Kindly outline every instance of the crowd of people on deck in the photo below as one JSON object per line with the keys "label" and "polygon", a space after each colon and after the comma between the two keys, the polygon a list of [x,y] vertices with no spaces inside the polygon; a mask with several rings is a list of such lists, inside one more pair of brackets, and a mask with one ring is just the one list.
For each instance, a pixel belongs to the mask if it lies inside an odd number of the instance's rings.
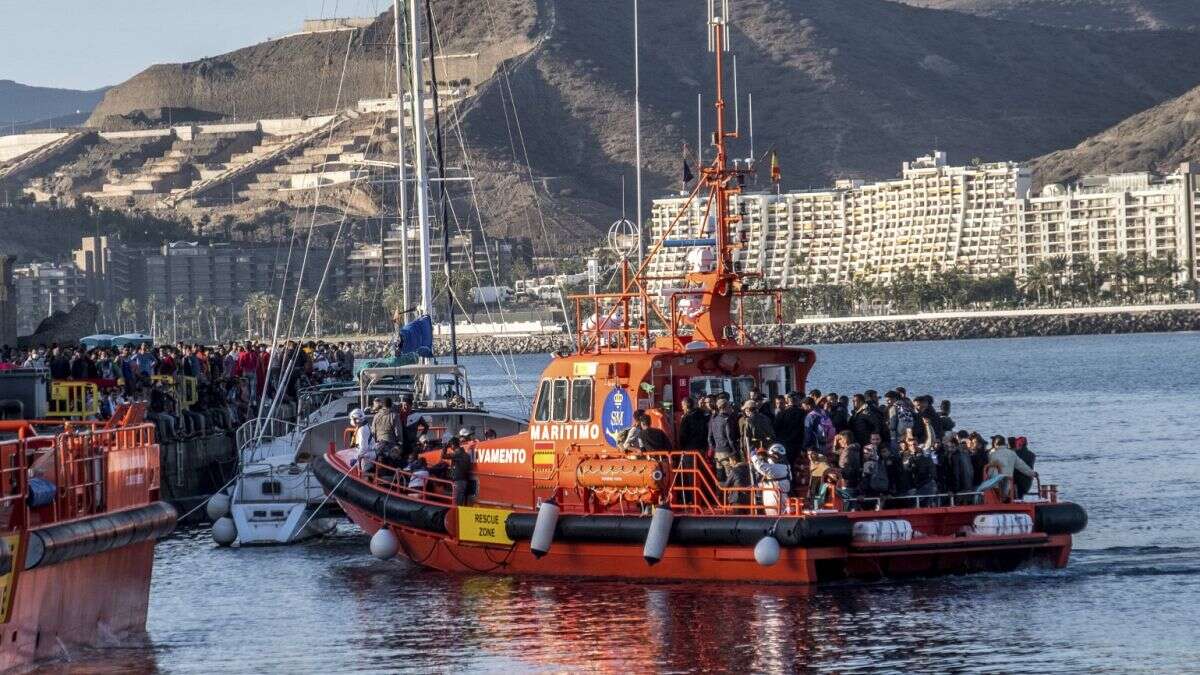
{"label": "crowd of people on deck", "polygon": [[[727,392],[683,400],[676,446],[707,458],[731,503],[746,504],[756,495],[769,514],[790,496],[801,498],[807,505],[820,505],[835,492],[852,508],[871,509],[947,504],[951,495],[972,495],[994,475],[1001,493],[1023,497],[1033,485],[1035,456],[1023,437],[990,436],[958,428],[951,416],[951,401],[943,400],[936,407],[930,395],[911,396],[903,386],[879,395],[874,389],[847,396],[813,390],[807,395],[796,392],[767,398],[754,389],[736,410]],[[628,450],[660,450],[669,442],[631,431],[623,444]],[[649,425],[649,416],[641,412],[634,428]]]}
{"label": "crowd of people on deck", "polygon": [[[350,414],[350,427],[353,431],[352,447],[357,450],[356,462],[364,473],[414,492],[424,491],[431,477],[448,481],[452,486],[451,496],[456,504],[467,505],[472,489],[473,450],[477,439],[474,431],[465,427],[443,438],[442,430],[432,427],[427,419],[413,413],[412,396],[404,395],[398,402],[389,397],[375,397],[369,413],[357,407]],[[482,436],[484,441],[496,438],[495,430],[485,429]],[[430,452],[440,450],[440,459],[431,464],[428,458]]]}
{"label": "crowd of people on deck", "polygon": [[[257,416],[265,395],[267,405],[275,403],[277,410],[295,410],[301,389],[330,380],[346,379],[352,376],[355,352],[349,343],[285,342],[274,355],[267,344],[248,341],[223,343],[212,347],[193,343],[152,346],[146,343],[116,347],[92,347],[54,344],[25,349],[0,346],[0,370],[35,368],[47,370],[52,381],[85,381],[95,384],[100,398],[96,418],[108,419],[126,402],[144,402],[160,441],[167,442],[232,431],[244,422]],[[188,395],[179,385],[180,376],[194,378],[195,390]]]}

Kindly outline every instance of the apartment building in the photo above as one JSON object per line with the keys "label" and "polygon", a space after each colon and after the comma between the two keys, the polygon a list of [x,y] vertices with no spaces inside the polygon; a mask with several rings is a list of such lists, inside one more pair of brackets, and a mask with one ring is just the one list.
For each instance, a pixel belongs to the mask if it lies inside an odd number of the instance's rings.
{"label": "apartment building", "polygon": [[17,302],[17,330],[19,334],[33,333],[39,322],[56,311],[68,311],[79,301],[86,298],[87,289],[85,276],[73,265],[45,262],[38,262],[13,268],[13,280]]}
{"label": "apartment building", "polygon": [[[860,180],[838,181],[832,189],[782,193],[747,193],[733,199],[732,209],[744,218],[733,236],[743,246],[734,256],[744,272],[761,274],[769,286],[787,287],[819,283],[844,283],[854,279],[887,282],[905,269],[927,273],[956,267],[978,277],[995,275],[1014,268],[1016,251],[1011,235],[1013,203],[1028,196],[1032,180],[1028,169],[1014,162],[978,163],[967,166],[948,166],[945,152],[937,152],[903,164],[899,179],[869,183]],[[675,223],[670,239],[711,236],[713,224],[703,220],[708,204],[701,198]],[[654,201],[650,236],[657,238],[671,228],[687,199],[673,198]],[[671,248],[651,273],[656,276],[682,273],[688,247]]]}
{"label": "apartment building", "polygon": [[1172,257],[1180,266],[1178,281],[1184,283],[1200,279],[1200,244],[1197,240],[1197,219],[1200,209],[1200,163],[1182,163],[1174,173],[1162,176],[1146,172],[1085,177],[1073,186],[1049,185],[1038,196],[1017,201],[1012,217],[1017,249],[1016,272],[1021,277],[1040,260],[1048,258],[1085,256],[1095,261],[1114,255],[1145,255],[1152,258]]}
{"label": "apartment building", "polygon": [[[457,234],[450,237],[450,266],[452,275],[466,275],[472,286],[494,285],[507,274],[516,255],[520,255],[521,242],[502,238],[487,237],[474,232]],[[392,226],[384,232],[382,243],[366,243],[356,245],[347,257],[346,264],[338,271],[337,286],[343,288],[362,283],[373,287],[398,285],[402,283],[405,244],[400,227]],[[415,228],[408,231],[407,252],[409,281],[414,302],[419,299],[420,269],[420,246]],[[430,241],[431,270],[435,275],[442,270],[444,263],[442,237],[436,231]]]}
{"label": "apartment building", "polygon": [[[153,294],[160,304],[169,305],[181,298],[184,304],[195,304],[200,300],[216,306],[239,307],[252,292],[269,292],[277,295],[283,291],[285,273],[287,278],[286,293],[293,294],[298,283],[311,294],[317,290],[329,259],[333,255],[332,267],[342,266],[345,252],[313,247],[307,251],[307,264],[301,265],[302,250],[293,250],[288,264],[289,251],[287,245],[257,246],[235,246],[228,244],[204,245],[193,242],[174,242],[165,245],[157,252],[145,257],[145,286],[141,301]],[[325,286],[332,293],[332,284]]]}

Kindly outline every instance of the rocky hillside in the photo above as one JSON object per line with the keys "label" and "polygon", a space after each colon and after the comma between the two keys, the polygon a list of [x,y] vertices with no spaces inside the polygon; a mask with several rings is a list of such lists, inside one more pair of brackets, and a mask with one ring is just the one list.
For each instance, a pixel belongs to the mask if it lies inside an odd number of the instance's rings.
{"label": "rocky hillside", "polygon": [[18,132],[31,128],[42,128],[73,123],[78,124],[99,102],[108,89],[104,88],[88,91],[31,86],[9,80],[0,80],[0,117],[6,133],[15,121]]}
{"label": "rocky hillside", "polygon": [[[736,3],[734,40],[742,95],[754,94],[756,151],[780,148],[786,187],[825,185],[839,176],[886,177],[897,173],[900,161],[936,147],[949,151],[953,160],[1025,158],[1070,145],[1087,135],[1192,87],[1200,78],[1200,54],[1191,35],[1165,32],[1097,32],[1028,25],[916,8],[881,0],[744,0]],[[594,234],[619,215],[621,176],[633,176],[631,16],[625,5],[556,2],[548,36],[529,56],[511,66],[507,79],[493,81],[465,115],[472,143],[488,161],[485,181],[507,198],[493,210],[491,222],[507,220],[509,231],[545,236]],[[643,14],[642,72],[648,197],[677,188],[680,148],[685,141],[695,147],[696,92],[712,102],[702,16],[693,5],[661,2]],[[535,195],[519,188],[525,151],[547,192]],[[514,106],[519,114],[525,138],[509,146]],[[1175,54],[1172,69],[1162,68],[1162,54]],[[540,212],[550,221],[543,235]]]}
{"label": "rocky hillside", "polygon": [[[89,120],[90,126],[103,126],[109,116],[126,115],[138,109],[190,108],[231,118],[252,119],[322,114],[362,98],[386,96],[395,93],[393,61],[393,17],[389,10],[366,30],[305,34],[281,38],[190,63],[154,65],[108,92]],[[527,50],[537,14],[532,3],[525,0],[490,0],[486,5],[494,10],[495,19],[482,20],[470,0],[455,0],[438,4],[440,36],[446,54],[479,53],[484,77],[490,75],[495,62]]]}
{"label": "rocky hillside", "polygon": [[1060,150],[1035,159],[1032,164],[1038,184],[1069,182],[1088,174],[1154,170],[1161,172],[1171,172],[1182,161],[1200,161],[1200,86],[1183,95],[1127,119],[1069,149]]}
{"label": "rocky hillside", "polygon": [[[1185,92],[1200,82],[1200,54],[1192,34],[1170,31],[1086,31],[997,20],[960,12],[934,11],[885,0],[739,0],[733,5],[744,131],[747,94],[753,93],[757,153],[776,146],[781,153],[785,188],[825,185],[839,177],[888,177],[898,172],[900,162],[935,147],[949,151],[952,160],[1027,158],[1071,146],[1125,118]],[[560,245],[591,241],[621,214],[621,176],[626,178],[628,213],[633,214],[632,4],[562,0],[443,0],[434,6],[445,54],[475,49],[504,64],[452,118],[461,120],[469,156],[451,155],[449,166],[470,164],[477,179],[474,188],[488,228],[495,233],[532,237],[539,251],[562,250]],[[245,117],[319,111],[330,105],[347,46],[346,32],[286,38],[193,63],[153,67],[110,92],[92,119],[149,107],[189,107]],[[705,127],[710,130],[711,68],[705,49],[703,3],[642,3],[642,89],[646,200],[677,188],[682,144],[696,145],[696,93],[705,96]],[[386,91],[391,17],[386,16],[351,42],[343,101]],[[464,184],[458,183],[456,213],[469,213]]]}
{"label": "rocky hillside", "polygon": [[1069,27],[1108,30],[1123,30],[1140,29],[1161,30],[1166,29],[1200,31],[1200,4],[1194,0],[896,0],[913,6],[963,12],[985,17]]}

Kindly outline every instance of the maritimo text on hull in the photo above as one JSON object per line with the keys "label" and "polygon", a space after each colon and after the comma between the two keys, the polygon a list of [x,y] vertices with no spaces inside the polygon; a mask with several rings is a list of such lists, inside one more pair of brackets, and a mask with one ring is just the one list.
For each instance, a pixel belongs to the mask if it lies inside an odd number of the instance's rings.
{"label": "maritimo text on hull", "polygon": [[[757,581],[808,583],[825,580],[1011,569],[1030,560],[1066,566],[1074,535],[1086,525],[1086,514],[1078,505],[1058,501],[1056,487],[1039,485],[1037,499],[1013,501],[1006,480],[990,480],[969,493],[900,498],[879,511],[835,488],[812,501],[782,491],[778,482],[763,481],[749,487],[723,488],[703,454],[692,451],[623,451],[615,436],[642,410],[667,438],[677,437],[680,415],[675,404],[691,393],[721,390],[736,395],[753,387],[773,394],[804,389],[816,355],[806,348],[752,343],[744,330],[743,311],[773,305],[779,322],[782,293],[739,271],[738,254],[747,237],[739,214],[730,211],[730,197],[739,194],[752,167],[727,164],[726,142],[738,135],[726,129],[722,55],[727,47],[727,3],[710,0],[709,36],[716,63],[715,160],[701,170],[690,200],[706,191],[709,229],[704,239],[672,239],[670,226],[635,269],[625,268],[620,292],[574,297],[577,353],[554,358],[543,374],[528,431],[475,445],[472,497],[465,498],[463,485],[430,478],[412,489],[408,473],[379,462],[366,471],[355,449],[333,449],[313,463],[315,474],[352,520],[373,535],[372,550],[383,557],[400,553],[416,563],[446,571],[646,579]],[[647,264],[658,251],[672,247],[691,247],[688,273],[672,278],[647,278]],[[664,282],[666,291],[650,295],[649,281]]]}

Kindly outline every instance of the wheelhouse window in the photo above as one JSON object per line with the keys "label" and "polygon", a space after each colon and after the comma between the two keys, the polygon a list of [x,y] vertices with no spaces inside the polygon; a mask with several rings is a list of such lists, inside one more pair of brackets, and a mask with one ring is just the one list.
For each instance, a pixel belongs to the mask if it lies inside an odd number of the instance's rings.
{"label": "wheelhouse window", "polygon": [[550,380],[542,380],[539,387],[537,402],[535,410],[534,419],[542,422],[550,420],[551,406],[551,384]]}
{"label": "wheelhouse window", "polygon": [[589,378],[572,379],[571,406],[571,421],[590,421],[593,416],[593,380]]}
{"label": "wheelhouse window", "polygon": [[552,391],[552,419],[555,421],[567,421],[568,404],[569,381],[565,378],[553,380]]}

